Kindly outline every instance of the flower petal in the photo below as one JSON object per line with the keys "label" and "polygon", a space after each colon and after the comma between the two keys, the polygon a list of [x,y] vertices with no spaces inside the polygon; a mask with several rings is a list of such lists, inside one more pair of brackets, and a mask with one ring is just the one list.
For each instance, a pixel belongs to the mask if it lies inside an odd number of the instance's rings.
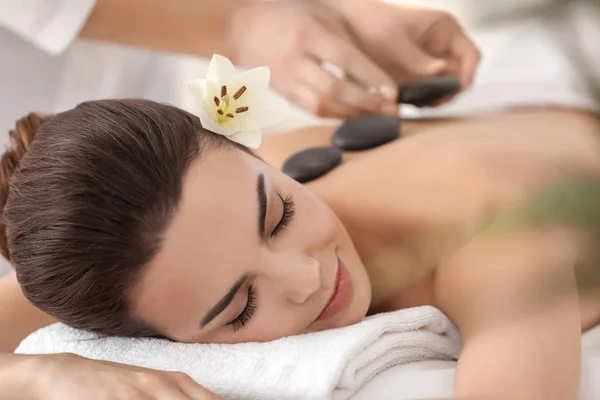
{"label": "flower petal", "polygon": [[190,81],[186,83],[186,86],[190,92],[197,104],[201,104],[207,94],[207,83],[205,79],[196,79]]}
{"label": "flower petal", "polygon": [[219,87],[223,85],[227,85],[235,79],[237,75],[236,69],[228,58],[217,54],[214,54],[209,65],[206,77],[206,81],[213,82]]}
{"label": "flower petal", "polygon": [[255,102],[260,100],[268,90],[270,78],[270,69],[267,67],[258,67],[246,71],[242,73],[229,83],[231,96],[243,86],[247,87],[246,90],[238,99],[233,99],[235,106],[240,105],[252,106]]}
{"label": "flower petal", "polygon": [[240,132],[256,131],[262,128],[256,123],[256,119],[254,115],[248,112],[245,117],[242,117],[238,114],[236,114],[236,119],[238,123],[238,128]]}
{"label": "flower petal", "polygon": [[203,118],[211,117],[216,124],[218,120],[216,114],[216,106],[212,99],[217,93],[217,86],[212,82],[208,82],[202,78],[188,82],[186,85],[190,92],[196,103],[204,114]]}
{"label": "flower petal", "polygon": [[220,125],[217,120],[213,117],[212,113],[208,112],[204,107],[201,107],[198,112],[198,116],[201,122],[203,128],[208,130],[214,132],[219,130],[219,125]]}
{"label": "flower petal", "polygon": [[206,111],[210,113],[214,116],[215,120],[218,120],[216,113],[217,111],[217,106],[214,99],[215,97],[219,97],[219,93],[220,91],[216,83],[210,81],[206,81],[204,85],[204,97],[197,102],[206,109]]}
{"label": "flower petal", "polygon": [[218,118],[216,112],[216,105],[214,104],[214,100],[211,100],[217,92],[217,86],[212,82],[208,82],[204,80],[198,80],[187,86],[191,91],[205,119],[209,117],[216,123],[218,123]]}
{"label": "flower petal", "polygon": [[290,111],[290,107],[287,101],[271,92],[268,92],[255,107],[252,111],[252,115],[253,123],[262,129],[269,127],[285,120],[288,116]]}
{"label": "flower petal", "polygon": [[262,135],[260,131],[257,130],[255,131],[238,132],[228,138],[232,140],[247,147],[254,149],[258,149],[262,141]]}
{"label": "flower petal", "polygon": [[234,114],[237,120],[239,125],[239,129],[241,132],[250,131],[255,131],[260,130],[260,126],[256,122],[258,116],[256,112],[258,108],[254,106],[250,106],[246,111]]}
{"label": "flower petal", "polygon": [[223,123],[219,123],[214,113],[204,107],[200,107],[200,110],[198,114],[203,128],[216,134],[223,135],[229,137],[239,131],[239,126],[238,122],[234,119],[228,120]]}

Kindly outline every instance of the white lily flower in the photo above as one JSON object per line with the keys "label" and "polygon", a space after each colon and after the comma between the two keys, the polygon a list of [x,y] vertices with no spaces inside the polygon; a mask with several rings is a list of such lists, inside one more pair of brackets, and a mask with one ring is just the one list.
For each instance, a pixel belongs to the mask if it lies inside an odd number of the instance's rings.
{"label": "white lily flower", "polygon": [[186,84],[199,106],[199,117],[204,128],[218,134],[223,135],[236,142],[248,147],[255,149],[260,146],[262,139],[262,130],[281,121],[286,118],[289,109],[287,103],[269,91],[270,69],[266,67],[260,67],[238,73],[232,63],[225,57],[215,54],[210,62],[206,78],[193,80]]}

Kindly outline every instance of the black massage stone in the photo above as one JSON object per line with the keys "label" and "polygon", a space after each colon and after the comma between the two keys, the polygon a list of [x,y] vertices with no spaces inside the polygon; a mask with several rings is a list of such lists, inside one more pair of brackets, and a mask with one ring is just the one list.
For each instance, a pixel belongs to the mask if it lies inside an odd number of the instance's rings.
{"label": "black massage stone", "polygon": [[342,160],[342,153],[339,149],[332,147],[318,147],[305,150],[295,154],[286,160],[283,166],[283,172],[300,183],[304,183],[320,177],[326,174],[340,164]]}
{"label": "black massage stone", "polygon": [[430,105],[437,100],[453,95],[459,92],[461,88],[460,81],[456,76],[450,75],[439,76],[424,78],[399,88],[399,94],[398,103],[409,104],[419,107],[424,107]]}
{"label": "black massage stone", "polygon": [[357,151],[364,150],[376,147],[397,139],[400,135],[400,131],[401,123],[399,118],[382,115],[366,115],[350,119],[340,126],[333,137],[333,145],[344,151]]}

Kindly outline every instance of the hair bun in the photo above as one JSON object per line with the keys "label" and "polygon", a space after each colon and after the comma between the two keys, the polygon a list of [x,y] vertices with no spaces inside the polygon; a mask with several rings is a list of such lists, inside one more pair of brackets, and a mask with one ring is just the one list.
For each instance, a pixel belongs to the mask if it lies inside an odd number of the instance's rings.
{"label": "hair bun", "polygon": [[18,120],[14,129],[9,132],[9,136],[10,142],[0,160],[0,252],[5,258],[9,259],[8,249],[4,219],[4,209],[8,198],[10,181],[15,172],[17,171],[19,164],[42,125],[54,117],[54,115],[42,115],[34,113],[29,113],[28,115]]}

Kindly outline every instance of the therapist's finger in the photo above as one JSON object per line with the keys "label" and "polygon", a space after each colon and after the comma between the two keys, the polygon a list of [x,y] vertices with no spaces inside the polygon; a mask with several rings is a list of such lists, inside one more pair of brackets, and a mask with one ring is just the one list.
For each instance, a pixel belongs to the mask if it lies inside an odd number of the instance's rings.
{"label": "therapist's finger", "polygon": [[331,63],[340,68],[348,74],[354,79],[365,86],[377,89],[384,98],[390,102],[394,102],[397,97],[397,89],[394,80],[365,55],[355,46],[349,42],[324,29],[310,31],[310,46],[305,49],[309,54],[318,60]]}
{"label": "therapist's finger", "polygon": [[330,118],[345,119],[360,114],[360,110],[342,103],[328,101],[315,89],[303,83],[299,83],[293,88],[294,92],[291,97],[295,103],[304,109],[317,116],[325,118]]}
{"label": "therapist's finger", "polygon": [[[444,73],[450,74],[456,76],[460,81],[460,71],[461,73],[460,62],[456,58],[452,58],[448,60],[447,67]],[[447,103],[453,100],[459,93],[458,91],[433,101],[427,106],[432,107],[438,107]]]}
{"label": "therapist's finger", "polygon": [[459,34],[454,40],[452,50],[453,54],[460,62],[460,74],[461,84],[463,88],[469,87],[472,83],[478,66],[481,59],[481,55],[480,52],[473,42],[464,34]]}
{"label": "therapist's finger", "polygon": [[379,113],[385,113],[390,111],[386,106],[392,103],[385,100],[379,93],[370,91],[365,87],[348,79],[334,70],[330,71],[325,67],[319,64],[316,60],[306,57],[300,62],[298,70],[300,74],[299,79],[310,87],[319,94],[324,102],[329,103],[340,103],[345,106],[350,111],[348,116],[352,116],[362,112]]}
{"label": "therapist's finger", "polygon": [[424,51],[418,44],[411,40],[403,40],[403,43],[398,45],[398,50],[394,56],[394,67],[403,71],[403,76],[396,76],[397,83],[401,85],[420,77],[431,76],[437,75],[448,70],[448,61],[444,59],[435,57]]}

